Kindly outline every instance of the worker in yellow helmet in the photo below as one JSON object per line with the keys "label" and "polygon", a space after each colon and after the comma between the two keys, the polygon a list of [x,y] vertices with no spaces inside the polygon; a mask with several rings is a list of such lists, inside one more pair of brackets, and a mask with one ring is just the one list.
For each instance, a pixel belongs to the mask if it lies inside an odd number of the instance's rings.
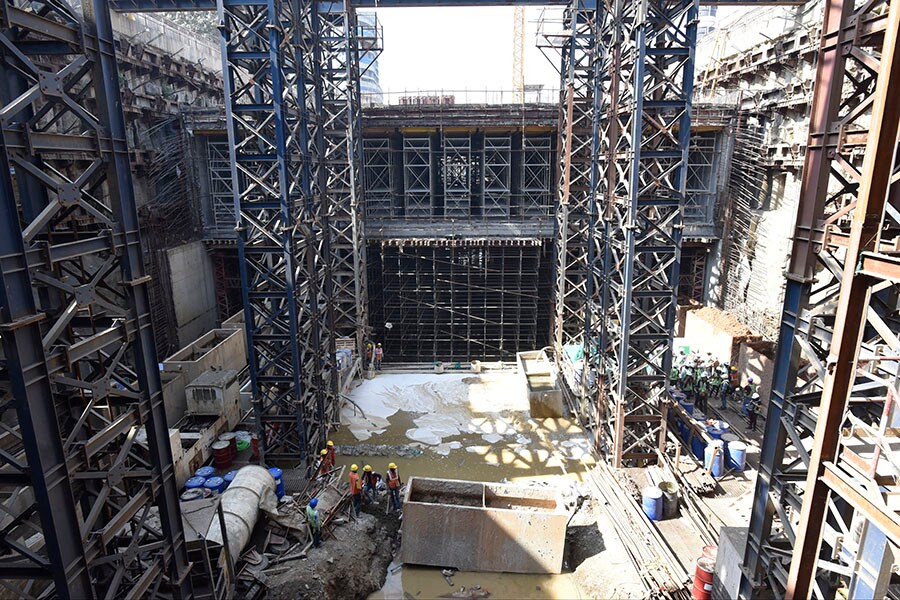
{"label": "worker in yellow helmet", "polygon": [[401,507],[400,494],[401,480],[395,463],[391,462],[388,466],[388,469],[386,477],[388,490],[390,495],[390,501],[389,510],[392,511],[395,509],[399,511]]}
{"label": "worker in yellow helmet", "polygon": [[336,454],[335,447],[333,441],[329,440],[326,445],[327,454],[330,470],[334,470],[336,467]]}
{"label": "worker in yellow helmet", "polygon": [[329,463],[328,457],[328,453],[327,449],[322,449],[320,452],[320,458],[317,465],[316,474],[317,477],[321,477],[326,475],[331,472],[331,467]]}
{"label": "worker in yellow helmet", "polygon": [[352,505],[352,509],[354,516],[359,517],[361,509],[362,482],[358,474],[358,470],[359,468],[357,464],[353,464],[350,468],[349,480]]}
{"label": "worker in yellow helmet", "polygon": [[371,465],[364,465],[363,482],[363,488],[366,501],[371,503],[375,501],[375,491],[377,480],[376,476],[371,466]]}

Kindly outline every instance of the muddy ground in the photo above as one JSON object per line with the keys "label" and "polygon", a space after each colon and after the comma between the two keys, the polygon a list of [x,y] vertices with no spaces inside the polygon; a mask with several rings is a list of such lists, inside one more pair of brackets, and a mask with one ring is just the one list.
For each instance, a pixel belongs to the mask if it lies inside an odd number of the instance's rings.
{"label": "muddy ground", "polygon": [[333,535],[325,534],[321,548],[310,548],[307,558],[288,561],[280,565],[290,569],[270,578],[268,598],[278,600],[301,599],[323,599],[328,600],[363,599],[381,588],[385,580],[388,566],[399,542],[400,520],[396,514],[385,514],[383,497],[380,503],[364,507],[361,517],[331,528]]}

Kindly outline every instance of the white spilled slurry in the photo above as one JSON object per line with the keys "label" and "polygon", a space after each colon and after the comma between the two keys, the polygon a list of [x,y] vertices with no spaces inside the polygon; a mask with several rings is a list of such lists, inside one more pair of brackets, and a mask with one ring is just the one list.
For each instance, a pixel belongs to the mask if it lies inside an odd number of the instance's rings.
{"label": "white spilled slurry", "polygon": [[500,413],[523,412],[527,415],[528,405],[516,386],[515,374],[505,373],[480,376],[469,373],[453,374],[385,374],[364,382],[352,391],[350,396],[354,403],[345,403],[341,411],[341,420],[358,440],[362,441],[384,432],[390,424],[390,418],[402,411],[415,414],[413,421],[415,426],[406,430],[405,435],[409,440],[435,447],[440,455],[462,446],[457,442],[446,447],[443,440],[465,433],[481,434],[485,442],[495,443],[507,436],[515,436],[515,426]]}

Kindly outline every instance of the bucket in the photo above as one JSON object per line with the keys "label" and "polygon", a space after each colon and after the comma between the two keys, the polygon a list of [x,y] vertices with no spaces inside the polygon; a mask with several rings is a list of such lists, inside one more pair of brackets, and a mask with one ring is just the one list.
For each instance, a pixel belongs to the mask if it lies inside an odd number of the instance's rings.
{"label": "bucket", "polygon": [[251,443],[250,438],[244,439],[238,437],[236,443],[236,447],[238,452],[242,452],[246,450],[250,447]]}
{"label": "bucket", "polygon": [[743,471],[746,466],[746,453],[747,447],[745,443],[740,441],[734,441],[729,444],[729,448],[730,464],[733,469],[737,471]]}
{"label": "bucket", "polygon": [[191,488],[182,493],[179,499],[184,502],[201,499],[205,496],[203,488]]}
{"label": "bucket", "polygon": [[725,454],[726,466],[731,466],[730,449],[732,443],[739,440],[738,436],[730,432],[722,433],[722,437],[720,438],[725,446],[724,448]]}
{"label": "bucket", "polygon": [[188,490],[194,489],[203,488],[206,478],[199,476],[195,476],[187,480],[185,484],[185,489]]}
{"label": "bucket", "polygon": [[213,462],[216,469],[221,471],[227,469],[231,466],[232,462],[231,448],[229,442],[220,440],[212,443],[211,447],[213,454]]}
{"label": "bucket", "polygon": [[679,497],[678,486],[675,482],[665,481],[659,483],[658,487],[663,492],[663,517],[667,519],[677,516],[679,504]]}
{"label": "bucket", "polygon": [[272,475],[275,481],[276,485],[276,496],[280,499],[284,496],[285,492],[284,481],[283,483],[282,475],[283,473],[281,469],[277,467],[273,467],[268,469],[270,474]]}
{"label": "bucket", "polygon": [[662,518],[663,502],[663,492],[658,486],[648,486],[643,489],[642,494],[642,507],[644,512],[650,520],[657,521]]}
{"label": "bucket", "polygon": [[713,581],[713,576],[715,560],[705,556],[697,560],[694,577],[692,592],[692,597],[696,600],[710,600]]}
{"label": "bucket", "polygon": [[707,431],[713,439],[720,439],[724,432],[724,430],[719,427],[710,425],[711,426],[707,426]]}
{"label": "bucket", "polygon": [[215,493],[219,493],[223,492],[225,487],[224,480],[222,477],[215,476],[206,480],[204,487],[209,490]]}
{"label": "bucket", "polygon": [[713,440],[706,447],[704,455],[704,468],[710,470],[713,477],[720,477],[724,472],[724,446],[721,440]]}
{"label": "bucket", "polygon": [[693,416],[694,412],[694,402],[686,400],[683,400],[678,402],[687,413],[688,415]]}
{"label": "bucket", "polygon": [[230,485],[237,473],[237,470],[231,470],[223,476],[224,484],[226,489]]}
{"label": "bucket", "polygon": [[705,423],[707,419],[707,416],[702,412],[698,410],[695,410],[692,415],[695,420],[705,426]]}
{"label": "bucket", "polygon": [[215,474],[215,469],[210,466],[201,467],[195,471],[195,477],[209,478]]}

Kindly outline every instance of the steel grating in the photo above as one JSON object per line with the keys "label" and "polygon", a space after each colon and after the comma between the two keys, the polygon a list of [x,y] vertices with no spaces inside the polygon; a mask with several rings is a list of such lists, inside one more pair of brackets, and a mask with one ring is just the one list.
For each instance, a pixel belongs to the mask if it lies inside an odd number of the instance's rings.
{"label": "steel grating", "polygon": [[89,597],[160,594],[189,597],[188,564],[151,323],[147,277],[144,272],[122,103],[115,81],[119,81],[109,11],[105,0],[86,3],[77,12],[64,3],[6,0],[0,15],[2,153],[0,159],[0,324],[5,359],[0,372],[0,390],[4,391],[1,407],[5,442],[1,456],[4,561],[0,567],[0,583],[15,596]]}
{"label": "steel grating", "polygon": [[[867,444],[893,419],[898,375],[896,357],[878,358],[887,348],[898,348],[897,280],[865,272],[865,251],[878,255],[886,244],[895,244],[900,232],[895,198],[885,205],[888,182],[897,177],[894,157],[897,141],[896,109],[884,127],[885,88],[897,86],[896,38],[900,8],[894,3],[827,0],[819,50],[809,134],[772,383],[741,586],[741,597],[750,597],[766,587],[777,596],[833,598],[839,574],[852,573],[857,550],[851,503],[854,487],[828,478],[837,471],[857,473],[847,480],[871,486],[877,478],[878,453],[871,468],[852,445],[858,427]],[[847,426],[851,432],[839,457],[837,434]],[[889,39],[892,50],[886,61],[881,52]],[[823,476],[835,490],[829,496]],[[867,196],[875,186],[883,195]],[[876,442],[888,450],[890,440]]]}

